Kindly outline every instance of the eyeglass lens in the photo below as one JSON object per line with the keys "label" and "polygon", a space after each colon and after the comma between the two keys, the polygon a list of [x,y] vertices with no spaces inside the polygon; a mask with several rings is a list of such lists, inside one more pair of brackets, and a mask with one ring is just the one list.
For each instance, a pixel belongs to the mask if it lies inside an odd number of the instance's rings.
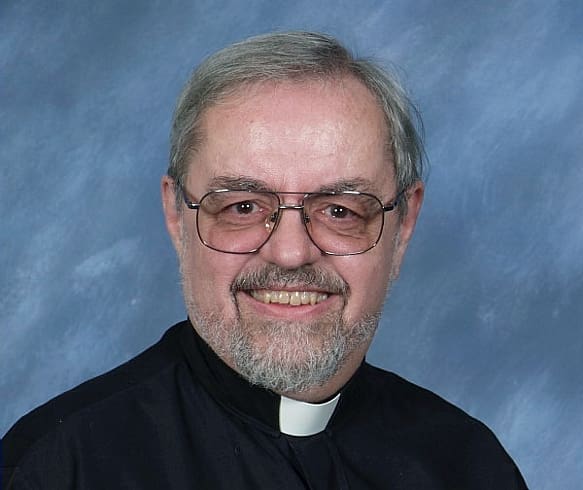
{"label": "eyeglass lens", "polygon": [[[265,192],[231,191],[217,191],[205,195],[201,201],[197,217],[198,232],[202,241],[208,246],[217,250],[230,253],[247,253],[255,251],[265,244],[277,225],[280,213],[287,209],[280,209],[281,203],[277,194]],[[342,255],[360,253],[373,247],[379,239],[383,225],[383,214],[382,204],[373,195],[354,193],[339,193],[333,194],[315,193],[306,195],[304,199],[303,219],[307,233],[316,246],[326,253]]]}

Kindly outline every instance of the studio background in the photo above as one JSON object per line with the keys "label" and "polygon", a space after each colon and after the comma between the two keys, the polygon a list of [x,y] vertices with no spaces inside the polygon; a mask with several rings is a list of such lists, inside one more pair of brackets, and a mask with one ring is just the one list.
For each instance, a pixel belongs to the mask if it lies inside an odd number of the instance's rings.
{"label": "studio background", "polygon": [[583,60],[583,3],[577,0],[515,1],[246,1],[16,1],[4,0],[0,6],[0,435],[26,412],[55,395],[126,360],[157,340],[170,324],[185,318],[174,252],[165,231],[159,197],[159,179],[166,169],[170,118],[177,95],[194,66],[215,50],[247,36],[273,30],[306,29],[330,32],[358,53],[393,64],[423,112],[431,167],[425,204],[402,274],[389,299],[369,360],[439,393],[489,425],[519,465],[531,489],[579,489],[583,480],[583,203]]}

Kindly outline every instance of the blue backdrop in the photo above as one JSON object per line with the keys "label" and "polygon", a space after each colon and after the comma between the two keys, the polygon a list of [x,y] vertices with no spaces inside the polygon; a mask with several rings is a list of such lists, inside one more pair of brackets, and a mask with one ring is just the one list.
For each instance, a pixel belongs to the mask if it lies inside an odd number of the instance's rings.
{"label": "blue backdrop", "polygon": [[60,392],[126,360],[157,339],[170,324],[185,317],[173,249],[165,234],[159,200],[159,179],[167,165],[169,123],[175,98],[194,65],[213,51],[243,37],[275,29],[316,29],[336,35],[356,51],[396,65],[425,117],[428,152],[432,166],[425,206],[400,280],[392,294],[369,359],[439,393],[490,425],[516,460],[532,489],[577,489],[583,480],[583,209],[581,191],[583,183],[583,3],[578,0],[504,1],[275,1],[143,0],[125,1],[4,1],[0,7],[0,173],[0,435],[25,412]]}

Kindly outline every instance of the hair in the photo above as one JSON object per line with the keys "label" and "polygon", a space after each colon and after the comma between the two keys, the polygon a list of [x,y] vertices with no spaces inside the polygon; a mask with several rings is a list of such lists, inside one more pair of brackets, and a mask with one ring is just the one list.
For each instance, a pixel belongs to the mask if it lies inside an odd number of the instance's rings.
{"label": "hair", "polygon": [[[187,178],[190,157],[200,146],[203,136],[200,130],[201,121],[206,110],[234,93],[244,85],[273,81],[277,82],[339,79],[353,77],[365,85],[376,98],[384,114],[388,130],[387,146],[392,153],[397,190],[400,194],[422,178],[424,163],[422,122],[419,113],[394,75],[369,60],[356,58],[333,37],[319,33],[296,31],[260,35],[229,46],[208,57],[193,73],[179,97],[172,124],[170,158],[168,174],[177,184],[177,204],[181,198],[180,184]],[[406,211],[406,205],[400,208],[402,213]]]}

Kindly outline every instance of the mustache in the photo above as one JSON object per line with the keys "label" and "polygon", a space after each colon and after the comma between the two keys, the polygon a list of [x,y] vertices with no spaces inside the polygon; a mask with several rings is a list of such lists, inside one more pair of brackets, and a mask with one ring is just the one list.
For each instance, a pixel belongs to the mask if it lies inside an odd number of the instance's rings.
{"label": "mustache", "polygon": [[345,296],[349,295],[350,289],[348,285],[339,275],[311,266],[303,266],[293,269],[284,269],[273,264],[268,264],[256,270],[241,273],[234,281],[231,286],[231,292],[244,291],[255,289],[277,289],[285,287],[297,287],[308,286],[322,290],[334,294]]}

